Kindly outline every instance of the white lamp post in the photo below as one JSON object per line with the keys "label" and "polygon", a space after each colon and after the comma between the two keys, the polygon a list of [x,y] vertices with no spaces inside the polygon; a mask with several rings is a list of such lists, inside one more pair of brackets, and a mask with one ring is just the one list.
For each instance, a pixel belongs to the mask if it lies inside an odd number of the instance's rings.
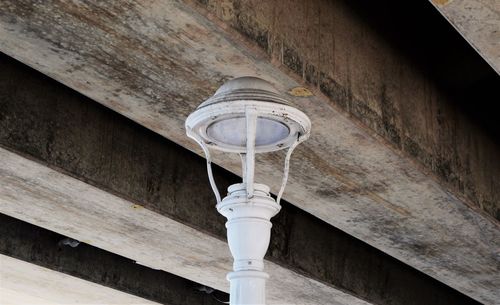
{"label": "white lamp post", "polygon": [[[216,197],[218,211],[227,218],[226,226],[228,243],[234,260],[233,271],[226,276],[230,282],[230,305],[251,304],[265,304],[265,284],[268,274],[263,272],[264,266],[263,259],[269,245],[271,224],[270,219],[280,211],[279,203],[287,181],[290,156],[295,147],[309,137],[311,125],[310,121],[304,113],[291,106],[270,83],[255,77],[240,77],[229,81],[219,88],[214,95],[200,105],[187,119],[185,124],[187,135],[201,146],[206,156],[209,180]],[[228,194],[222,201],[212,175],[210,149],[241,154],[243,182],[228,187]],[[269,194],[270,189],[266,185],[254,183],[255,154],[276,151],[288,148],[285,159],[283,179],[276,201]]]}

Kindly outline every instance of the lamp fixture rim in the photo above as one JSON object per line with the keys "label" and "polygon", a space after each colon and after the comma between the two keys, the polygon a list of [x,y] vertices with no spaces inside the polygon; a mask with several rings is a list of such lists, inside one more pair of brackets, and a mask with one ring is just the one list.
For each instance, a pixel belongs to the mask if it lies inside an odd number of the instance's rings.
{"label": "lamp fixture rim", "polygon": [[[274,121],[282,124],[287,127],[289,132],[287,136],[277,141],[263,145],[258,145],[254,148],[256,153],[270,152],[285,149],[293,145],[299,138],[304,139],[309,136],[311,128],[311,123],[307,115],[298,109],[281,102],[277,102],[273,99],[267,101],[253,95],[253,99],[242,99],[234,100],[231,98],[223,98],[218,101],[207,104],[203,103],[192,113],[186,119],[185,125],[188,135],[193,134],[198,138],[202,140],[207,147],[217,150],[236,153],[246,153],[246,145],[233,145],[218,141],[208,135],[207,130],[214,123],[228,119],[244,117],[247,110],[251,110],[255,111],[258,117]],[[237,92],[239,98],[243,97]],[[266,92],[265,96],[269,96]]]}

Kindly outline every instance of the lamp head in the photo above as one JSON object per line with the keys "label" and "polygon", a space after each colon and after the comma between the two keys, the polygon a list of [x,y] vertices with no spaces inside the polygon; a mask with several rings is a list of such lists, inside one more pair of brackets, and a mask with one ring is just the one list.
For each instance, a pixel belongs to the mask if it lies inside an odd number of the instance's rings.
{"label": "lamp head", "polygon": [[259,78],[247,76],[232,79],[219,88],[214,95],[202,103],[186,120],[186,131],[199,138],[207,147],[227,152],[242,153],[247,153],[248,134],[247,129],[247,113],[251,111],[256,115],[255,128],[255,153],[271,152],[287,148],[294,144],[300,137],[307,138],[310,132],[311,124],[307,116],[302,112],[291,106],[287,100],[268,82]]}

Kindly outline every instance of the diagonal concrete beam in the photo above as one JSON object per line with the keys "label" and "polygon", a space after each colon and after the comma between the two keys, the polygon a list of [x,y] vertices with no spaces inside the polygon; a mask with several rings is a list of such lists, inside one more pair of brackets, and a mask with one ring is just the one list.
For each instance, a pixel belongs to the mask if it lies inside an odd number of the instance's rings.
{"label": "diagonal concrete beam", "polygon": [[[68,236],[100,248],[129,258],[156,269],[161,269],[202,284],[224,291],[228,291],[225,275],[232,261],[225,242],[141,207],[132,202],[121,199],[70,177],[4,150],[0,148],[0,183],[2,187],[0,198],[0,212],[5,214]],[[369,304],[350,295],[321,283],[307,278],[273,263],[267,262],[267,270],[272,277],[281,280],[268,283],[268,304],[323,304],[327,302],[333,304]]]}
{"label": "diagonal concrete beam", "polygon": [[500,3],[495,0],[431,0],[431,2],[436,8],[479,53],[495,70],[500,75]]}
{"label": "diagonal concrete beam", "polygon": [[[198,4],[211,13],[204,12],[224,26],[228,26],[252,41],[268,54],[271,61],[287,67],[306,82],[307,86],[328,96],[324,101],[334,105],[385,139],[396,149],[416,160],[457,193],[468,197],[473,204],[500,220],[500,184],[496,178],[500,170],[500,161],[495,156],[500,155],[500,133],[497,127],[492,101],[500,100],[500,77],[439,13],[429,1],[397,2],[387,0],[356,2],[340,0],[325,1],[321,0],[300,1],[249,0],[244,2],[233,0],[219,1],[199,0]],[[295,89],[295,94],[305,94],[300,90]]]}
{"label": "diagonal concrete beam", "polygon": [[[214,291],[214,296],[199,291],[200,285],[163,271],[150,269],[131,260],[86,244],[81,242],[76,248],[60,244],[66,237],[61,235],[8,216],[0,213],[0,240],[1,268],[0,272],[3,279],[0,289],[6,289],[10,286],[13,293],[18,294],[37,295],[42,294],[53,302],[60,304],[81,303],[86,304],[103,304],[107,302],[111,304],[167,304],[171,305],[200,304],[213,305],[220,304],[214,297],[224,300],[230,298],[225,293]],[[26,278],[39,274],[45,268],[67,275],[55,275],[51,277],[64,279],[57,281],[43,277],[34,282]],[[85,284],[90,288],[69,287],[63,283],[72,282],[71,278],[77,278],[94,283],[99,285]],[[6,295],[1,304],[8,304],[12,300]],[[66,293],[71,294],[72,290],[76,292],[72,299],[67,299]],[[136,296],[122,299],[118,296],[129,294]],[[107,291],[107,297],[103,298],[102,290]],[[43,268],[29,267],[32,263]],[[45,287],[51,288],[44,293]],[[20,259],[24,264],[16,263]]]}
{"label": "diagonal concrete beam", "polygon": [[[145,3],[126,1],[119,4],[88,1],[84,3],[49,2],[38,3],[26,1],[2,1],[0,17],[0,49],[105,105],[185,147],[197,151],[193,143],[186,138],[183,129],[184,118],[225,79],[242,74],[259,75],[273,82],[283,92],[299,86],[298,82],[269,63],[265,55],[255,50],[235,33],[217,26],[185,4],[178,2],[153,1]],[[499,245],[499,228],[495,221],[467,206],[467,202],[459,199],[409,161],[383,144],[358,125],[349,120],[318,94],[310,98],[290,97],[297,107],[306,110],[314,125],[313,136],[305,147],[299,148],[292,161],[292,176],[285,197],[304,210],[463,292],[486,303],[499,299],[497,288],[500,281],[495,254]],[[277,187],[281,170],[276,154],[261,159],[261,168],[257,173],[264,183]],[[239,160],[219,155],[217,160],[236,173],[239,167]],[[491,167],[496,168],[498,159],[487,155],[492,160]],[[335,93],[337,88],[333,82],[327,89]],[[425,87],[425,80],[416,77],[417,83]],[[421,94],[418,88],[405,95]],[[415,79],[408,77],[405,81],[415,85]],[[125,146],[123,150],[137,149]]]}
{"label": "diagonal concrete beam", "polygon": [[[0,75],[0,106],[3,116],[0,120],[0,145],[128,200],[123,200],[3,150],[0,164],[3,187],[0,197],[0,211],[100,247],[157,268],[163,269],[220,289],[225,289],[224,273],[231,265],[227,246],[221,240],[225,237],[224,220],[215,211],[203,159],[189,152],[54,81],[4,56],[0,61],[3,71]],[[285,202],[281,211],[274,221],[272,241],[267,259],[274,281],[270,282],[271,295],[274,301],[310,304],[352,304],[363,303],[350,295],[378,304],[390,304],[396,302],[407,304],[438,304],[475,303],[448,287]],[[219,183],[227,186],[239,178],[217,167],[214,172]]]}
{"label": "diagonal concrete beam", "polygon": [[152,302],[129,294],[105,287],[74,277],[32,264],[25,261],[0,254],[0,303],[4,305],[18,305],[35,304],[39,305],[94,304],[150,305],[159,305],[160,303]]}

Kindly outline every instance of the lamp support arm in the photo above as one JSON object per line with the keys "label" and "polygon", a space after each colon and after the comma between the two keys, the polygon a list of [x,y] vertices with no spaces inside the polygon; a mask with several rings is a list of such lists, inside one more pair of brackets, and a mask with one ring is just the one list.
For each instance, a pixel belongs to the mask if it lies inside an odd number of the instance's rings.
{"label": "lamp support arm", "polygon": [[281,186],[276,200],[277,204],[280,204],[280,201],[284,192],[287,183],[289,172],[289,165],[291,156],[294,150],[301,142],[305,141],[308,137],[308,136],[298,134],[297,139],[289,148],[286,154],[285,158],[284,171]]}
{"label": "lamp support arm", "polygon": [[205,155],[207,163],[207,172],[210,184],[213,192],[216,198],[216,201],[218,205],[221,201],[221,197],[213,176],[211,164],[211,162],[212,164],[210,151],[202,139],[197,136],[192,130],[188,129],[187,131],[187,135],[200,145]]}

